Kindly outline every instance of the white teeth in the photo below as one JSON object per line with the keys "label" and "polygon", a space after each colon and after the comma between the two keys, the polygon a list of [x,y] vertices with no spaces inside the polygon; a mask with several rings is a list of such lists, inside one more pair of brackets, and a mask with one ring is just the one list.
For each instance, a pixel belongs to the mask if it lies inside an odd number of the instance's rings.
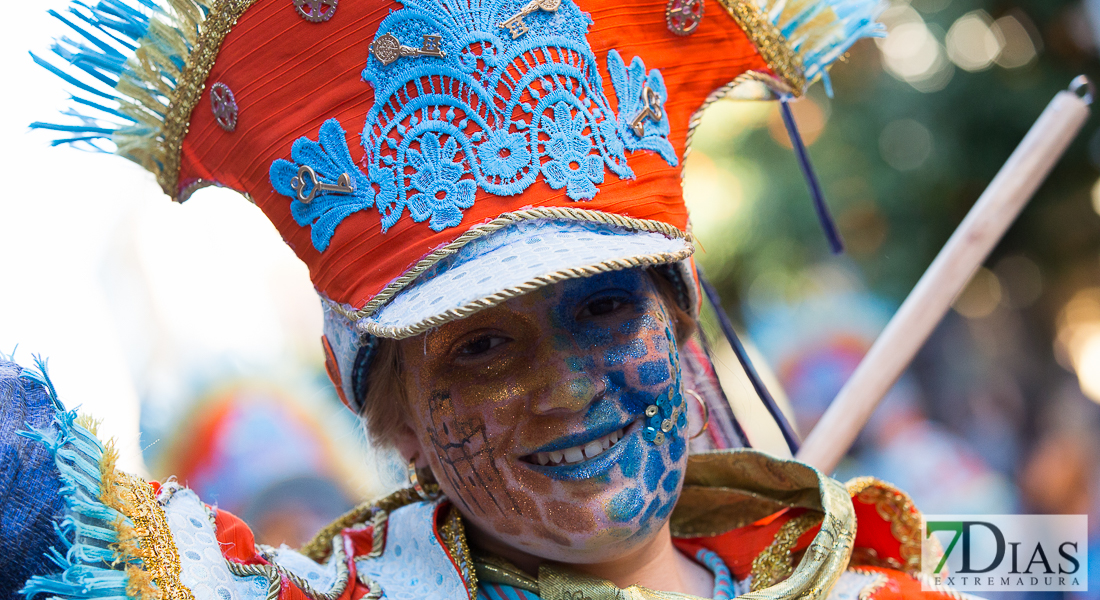
{"label": "white teeth", "polygon": [[558,466],[562,464],[571,464],[594,458],[606,451],[624,436],[624,430],[618,430],[607,435],[592,441],[582,446],[577,446],[559,451],[541,452],[533,454],[534,461],[541,465]]}

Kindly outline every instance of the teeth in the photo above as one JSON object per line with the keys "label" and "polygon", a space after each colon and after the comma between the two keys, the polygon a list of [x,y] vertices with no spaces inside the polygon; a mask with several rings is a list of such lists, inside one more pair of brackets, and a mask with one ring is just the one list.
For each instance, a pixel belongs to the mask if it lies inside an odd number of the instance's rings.
{"label": "teeth", "polygon": [[624,434],[624,430],[618,430],[607,435],[592,441],[582,446],[577,446],[559,451],[541,452],[534,454],[532,458],[540,465],[557,466],[563,464],[572,464],[582,462],[587,459],[595,458],[607,450],[621,439]]}

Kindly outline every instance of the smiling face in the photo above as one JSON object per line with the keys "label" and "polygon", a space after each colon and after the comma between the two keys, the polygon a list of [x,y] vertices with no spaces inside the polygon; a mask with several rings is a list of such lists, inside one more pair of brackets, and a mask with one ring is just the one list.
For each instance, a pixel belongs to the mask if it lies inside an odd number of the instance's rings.
{"label": "smiling face", "polygon": [[458,506],[475,533],[540,558],[574,563],[607,561],[629,553],[653,537],[667,519],[678,496],[687,458],[675,325],[653,280],[645,272],[635,269],[557,283],[401,343],[409,422],[422,463],[427,462],[447,496]]}

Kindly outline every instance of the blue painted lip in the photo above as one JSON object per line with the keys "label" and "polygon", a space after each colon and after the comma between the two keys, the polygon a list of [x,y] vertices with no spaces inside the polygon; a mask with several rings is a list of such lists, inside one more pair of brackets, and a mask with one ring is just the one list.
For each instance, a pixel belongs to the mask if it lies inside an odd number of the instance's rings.
{"label": "blue painted lip", "polygon": [[[611,470],[620,460],[628,444],[641,442],[640,432],[643,419],[639,418],[628,425],[623,437],[613,446],[598,456],[578,463],[554,466],[533,464],[524,461],[524,466],[554,479],[563,480],[581,480],[597,477]],[[608,433],[617,430],[612,428]],[[567,448],[572,446],[563,446]]]}
{"label": "blue painted lip", "polygon": [[582,446],[590,442],[619,430],[629,427],[637,418],[636,419],[625,423],[607,425],[599,429],[591,431],[587,431],[563,437],[532,452],[528,456],[543,452],[559,451],[576,446]]}

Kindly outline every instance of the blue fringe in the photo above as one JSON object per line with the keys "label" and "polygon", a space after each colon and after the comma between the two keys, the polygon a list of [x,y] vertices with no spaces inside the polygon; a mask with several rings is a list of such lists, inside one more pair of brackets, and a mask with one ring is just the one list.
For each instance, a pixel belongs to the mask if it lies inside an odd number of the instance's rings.
{"label": "blue fringe", "polygon": [[[760,7],[777,27],[793,49],[800,54],[803,60],[804,74],[807,86],[821,78],[829,97],[834,93],[826,69],[847,51],[858,40],[867,37],[883,37],[886,28],[875,20],[885,6],[881,0],[820,0],[808,3],[803,11],[783,21],[782,14],[787,4],[787,0],[756,0]],[[834,23],[835,31],[831,31],[823,39],[800,30],[827,9],[831,10],[837,19]]]}
{"label": "blue fringe", "polygon": [[[74,0],[63,14],[53,9],[47,12],[66,26],[74,37],[60,36],[50,48],[57,64],[32,52],[32,60],[75,88],[74,104],[89,112],[67,111],[69,115],[76,117],[77,124],[38,122],[31,123],[30,128],[72,133],[71,137],[56,138],[53,145],[111,139],[115,134],[139,134],[143,129],[136,118],[125,114],[116,107],[105,105],[102,101],[109,103],[133,102],[115,90],[128,71],[127,62],[141,44],[151,42],[147,37],[153,17],[166,14],[151,0],[102,0],[95,4]],[[157,47],[178,67],[182,67],[185,57],[176,57],[168,47]],[[167,106],[170,99],[149,85],[143,88]],[[165,73],[163,78],[174,85],[175,77]],[[87,144],[97,151],[106,151],[94,144]]]}
{"label": "blue fringe", "polygon": [[67,516],[55,527],[62,549],[52,548],[45,558],[57,566],[60,572],[49,576],[34,576],[27,581],[21,592],[28,600],[40,594],[47,594],[49,599],[93,599],[97,600],[126,599],[127,576],[125,572],[126,563],[116,564],[117,556],[109,545],[119,541],[114,525],[120,520],[130,523],[124,515],[100,502],[101,484],[100,462],[105,451],[94,435],[76,423],[76,412],[65,410],[47,373],[45,361],[35,356],[36,369],[25,369],[20,376],[46,388],[57,413],[53,426],[43,429],[30,428],[19,434],[42,444],[53,454],[63,483],[60,493],[64,501]]}

